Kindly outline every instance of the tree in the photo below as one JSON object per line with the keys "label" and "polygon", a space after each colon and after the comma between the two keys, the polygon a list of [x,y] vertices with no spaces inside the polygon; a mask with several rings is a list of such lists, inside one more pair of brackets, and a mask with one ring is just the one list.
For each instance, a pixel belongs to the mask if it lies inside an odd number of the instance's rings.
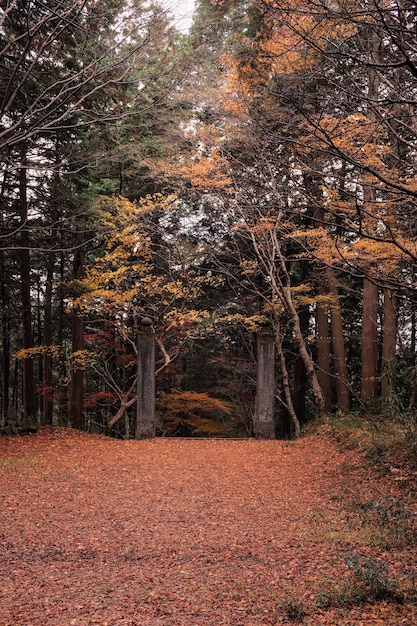
{"label": "tree", "polygon": [[[303,227],[293,233],[309,257],[327,265],[329,277],[337,270],[361,273],[364,277],[364,327],[362,360],[363,374],[362,397],[376,396],[377,370],[377,322],[376,318],[377,286],[398,285],[399,274],[407,259],[414,259],[414,238],[398,210],[398,197],[414,193],[409,182],[412,169],[399,171],[398,144],[405,159],[412,144],[405,136],[408,131],[409,112],[395,87],[398,83],[397,67],[406,62],[407,46],[411,46],[409,30],[414,18],[406,5],[387,8],[378,2],[356,7],[354,11],[347,11],[346,6],[303,2],[294,7],[284,3],[258,2],[257,18],[251,21],[256,30],[242,36],[229,61],[229,91],[234,93],[235,113],[246,117],[246,127],[255,125],[263,150],[258,150],[258,160],[267,154],[265,146],[275,144],[275,155],[267,155],[265,171],[270,173],[270,198],[273,190],[292,200],[286,214]],[[317,345],[323,373],[329,372],[329,345],[325,304],[318,293],[317,304],[322,338]],[[344,408],[349,400],[341,393],[347,382],[340,322],[333,314],[338,333],[333,343],[338,372],[342,377],[338,386],[338,397]],[[315,223],[308,225],[303,214],[309,203],[314,209]],[[291,154],[284,174],[275,157],[284,153]],[[404,105],[404,123],[399,134],[398,112]],[[386,96],[388,92],[397,104],[394,117]],[[400,287],[409,298],[409,284],[407,280]],[[310,179],[319,180],[319,188],[305,184]],[[332,275],[332,294],[336,299],[337,289]],[[322,386],[328,385],[328,377],[323,374]],[[288,237],[289,229],[287,221],[283,237]],[[292,181],[292,191],[288,195],[288,181]],[[377,268],[373,265],[376,256],[380,261]],[[409,79],[410,100],[414,97]],[[402,41],[401,53],[395,48]],[[325,394],[329,405],[330,397],[328,390]],[[251,145],[245,136],[246,149]],[[244,204],[253,202],[253,195]]]}
{"label": "tree", "polygon": [[[99,2],[28,2],[23,0],[9,3],[1,12],[0,61],[1,84],[0,105],[0,160],[2,164],[2,238],[0,244],[5,253],[21,257],[22,312],[24,344],[14,347],[23,360],[27,419],[37,419],[38,406],[34,396],[35,382],[43,393],[48,422],[52,420],[51,410],[52,384],[51,359],[52,350],[43,350],[43,363],[34,368],[34,353],[40,349],[30,335],[33,324],[32,281],[38,280],[42,302],[37,309],[40,324],[44,323],[44,342],[46,346],[55,344],[51,323],[53,306],[65,294],[58,288],[57,263],[59,253],[63,262],[60,280],[69,276],[76,282],[82,275],[83,259],[94,235],[95,222],[92,209],[98,194],[109,184],[115,188],[107,169],[107,180],[103,180],[104,163],[111,161],[111,149],[107,142],[107,155],[103,142],[109,124],[116,128],[125,120],[142,117],[146,121],[147,113],[165,98],[174,81],[161,72],[163,56],[168,54],[172,32],[162,9],[139,2],[116,1],[105,5]],[[71,388],[72,422],[80,424],[82,370],[76,365]],[[73,316],[73,355],[83,349],[80,316]],[[152,99],[158,79],[161,83],[157,101]],[[44,273],[43,251],[48,255],[47,277]],[[5,370],[3,379],[5,387],[10,385],[10,374]],[[11,351],[4,341],[5,356]]]}
{"label": "tree", "polygon": [[[201,277],[188,259],[182,259],[182,250],[166,231],[163,224],[166,212],[174,209],[176,197],[157,194],[133,203],[124,198],[102,198],[100,204],[101,252],[87,262],[84,277],[79,283],[80,294],[73,300],[73,308],[80,313],[90,329],[82,367],[91,367],[108,389],[112,391],[114,412],[108,416],[108,427],[113,427],[136,402],[135,385],[140,385],[138,396],[146,398],[146,405],[150,406],[149,388],[142,388],[142,377],[136,382],[135,362],[137,357],[141,374],[144,368],[149,379],[149,360],[156,358],[151,355],[150,344],[155,341],[159,349],[154,377],[173,364],[178,357],[185,342],[208,315],[206,311],[192,308],[210,278]],[[114,340],[109,344],[102,341],[102,319],[111,321],[120,345],[125,344],[115,360]],[[141,426],[141,413],[139,411],[134,429],[138,438],[149,432],[149,415],[144,417],[145,423]],[[142,318],[148,319],[155,328],[155,335],[144,332],[140,325]],[[138,355],[135,338],[136,331],[141,335],[145,352]]]}

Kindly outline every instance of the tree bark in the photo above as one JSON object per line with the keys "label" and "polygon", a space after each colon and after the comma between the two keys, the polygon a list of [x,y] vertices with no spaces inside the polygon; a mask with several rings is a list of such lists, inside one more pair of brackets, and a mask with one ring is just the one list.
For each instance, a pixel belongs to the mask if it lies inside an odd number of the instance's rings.
{"label": "tree bark", "polygon": [[332,302],[330,306],[332,342],[334,362],[334,371],[336,378],[337,406],[340,411],[348,411],[350,408],[350,394],[346,358],[341,309],[337,281],[333,268],[328,267],[327,272],[329,291],[332,297]]}
{"label": "tree bark", "polygon": [[[283,436],[293,435],[297,439],[300,434],[300,422],[294,407],[293,396],[291,393],[290,380],[287,365],[283,348],[279,321],[279,317],[275,312],[274,317],[275,329],[275,342],[279,358],[281,369],[283,391],[284,417],[284,421],[281,425]],[[286,422],[289,417],[289,429]]]}
{"label": "tree bark", "polygon": [[377,312],[377,288],[374,282],[365,277],[363,281],[363,307],[361,355],[362,363],[361,390],[361,397],[363,400],[376,398],[378,394],[378,370],[377,366],[378,360]]}
{"label": "tree bark", "polygon": [[10,312],[9,289],[6,280],[6,268],[5,266],[7,262],[2,252],[0,252],[0,257],[1,265],[0,269],[1,275],[1,299],[2,321],[2,356],[1,371],[2,375],[1,388],[1,406],[0,425],[5,426],[8,420],[10,399],[10,370],[11,360],[10,337],[11,328],[10,327]]}
{"label": "tree bark", "polygon": [[[330,338],[329,315],[329,307],[327,302],[322,301],[318,297],[316,311],[317,337],[317,362],[318,368],[317,377],[321,388],[322,394],[323,410],[330,410],[332,403],[332,386],[330,360]],[[311,215],[311,222],[314,228],[323,228],[325,222],[323,204],[323,194],[321,188],[323,181],[322,176],[311,172],[304,172],[304,182],[307,194],[310,200],[309,205],[309,211]],[[322,296],[327,294],[328,290],[326,282],[326,275],[323,271],[319,271],[318,276],[318,294]]]}
{"label": "tree bark", "polygon": [[[77,356],[84,350],[84,322],[82,317],[82,313],[79,307],[75,305],[72,312],[72,354],[73,362],[71,368],[70,403],[70,418],[71,426],[78,429],[82,428],[83,414],[84,384],[84,367]],[[84,266],[84,252],[83,248],[79,248],[74,257],[73,272],[73,279],[78,280],[82,277]]]}
{"label": "tree bark", "polygon": [[[26,145],[22,144],[21,149],[21,164],[19,174],[19,198],[21,229],[20,269],[21,275],[22,316],[23,344],[24,350],[33,348],[32,319],[30,261],[30,252],[29,247],[30,243],[27,223],[28,217],[27,190],[27,152]],[[34,375],[33,356],[30,356],[23,359],[23,395],[24,417],[25,421],[29,423],[35,418],[36,414],[35,388]]]}
{"label": "tree bark", "polygon": [[[377,321],[377,305],[378,293],[377,286],[365,272],[363,283],[363,309],[362,332],[362,351],[361,356],[362,362],[361,398],[365,400],[378,397],[378,344]],[[361,219],[360,231],[364,227],[372,233],[375,227],[374,220],[376,197],[376,187],[364,180],[363,187],[363,201],[364,209]],[[368,106],[367,115],[371,122],[377,122],[377,115],[374,108],[377,101],[380,87],[380,78],[378,72],[370,67],[368,79]],[[381,62],[381,49],[382,43],[370,28],[368,35],[369,39],[367,44],[370,61],[376,63]]]}
{"label": "tree bark", "polygon": [[381,368],[381,397],[388,397],[392,394],[393,388],[393,369],[396,353],[397,325],[397,319],[394,292],[390,289],[386,288],[384,291],[384,304],[383,327],[382,361]]}
{"label": "tree bark", "polygon": [[[65,305],[63,297],[63,291],[59,289],[58,317],[57,332],[57,342],[60,350],[59,357],[58,369],[57,371],[59,380],[58,393],[58,417],[59,423],[66,423],[69,418],[69,402],[67,390],[67,386],[64,382],[66,378],[67,367],[65,350],[64,345],[64,331]],[[61,252],[59,262],[59,279],[62,285],[64,284],[65,278],[65,260],[63,252]]]}
{"label": "tree bark", "polygon": [[[281,279],[279,275],[274,271],[269,272],[274,297],[278,298],[284,307],[292,322],[296,343],[297,343],[300,355],[303,360],[308,378],[311,385],[317,409],[320,414],[324,409],[324,399],[323,394],[315,369],[314,364],[307,348],[301,328],[299,316],[293,302],[291,290],[291,281],[287,270],[285,261],[276,232],[272,232],[274,252],[278,259],[283,278]],[[254,248],[258,252],[258,245]]]}
{"label": "tree bark", "polygon": [[[317,360],[318,364],[318,379],[323,393],[324,407],[325,410],[330,410],[332,405],[332,390],[330,372],[330,337],[329,314],[329,309],[328,302],[317,302],[317,310],[316,314],[317,322],[317,330],[318,352]],[[328,291],[322,283],[319,288],[319,294],[323,295]]]}
{"label": "tree bark", "polygon": [[[51,251],[48,255],[46,283],[44,303],[44,326],[43,341],[46,348],[52,346],[52,301],[53,283],[55,260],[55,253]],[[52,355],[46,351],[43,359],[44,379],[44,394],[43,399],[44,421],[47,424],[53,424],[53,399],[52,376],[53,371],[52,364]]]}
{"label": "tree bark", "polygon": [[[306,371],[303,359],[299,353],[297,353],[294,368],[293,402],[294,410],[300,424],[306,423]],[[309,327],[310,315],[308,307],[301,308],[298,313],[299,317],[301,331],[304,337],[307,336]]]}

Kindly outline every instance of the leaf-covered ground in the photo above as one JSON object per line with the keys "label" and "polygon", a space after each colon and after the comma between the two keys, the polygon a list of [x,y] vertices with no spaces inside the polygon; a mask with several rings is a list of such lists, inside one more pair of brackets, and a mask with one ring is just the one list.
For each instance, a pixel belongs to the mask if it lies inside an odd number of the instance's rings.
{"label": "leaf-covered ground", "polygon": [[357,451],[339,449],[327,435],[309,435],[296,442],[240,440],[184,440],[120,441],[58,428],[23,437],[0,437],[0,625],[67,626],[104,625],[258,626],[266,624],[301,623],[308,625],[417,625],[414,583],[417,576],[413,536],[413,502],[403,503],[395,481],[375,475]]}

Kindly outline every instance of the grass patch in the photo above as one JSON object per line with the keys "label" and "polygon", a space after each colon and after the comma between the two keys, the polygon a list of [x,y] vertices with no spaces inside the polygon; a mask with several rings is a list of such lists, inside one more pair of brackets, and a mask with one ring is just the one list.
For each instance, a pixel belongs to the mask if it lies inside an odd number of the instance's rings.
{"label": "grass patch", "polygon": [[281,599],[277,604],[277,608],[279,613],[283,614],[286,620],[291,622],[298,623],[302,623],[305,617],[306,617],[307,613],[301,600],[294,595],[290,595],[286,597]]}
{"label": "grass patch", "polygon": [[323,587],[318,596],[316,602],[320,608],[330,608],[334,607],[341,608],[373,603],[380,601],[387,601],[399,603],[403,603],[405,599],[404,593],[400,590],[397,582],[388,576],[388,568],[386,564],[369,556],[350,551],[346,556],[346,561],[350,575],[348,580],[335,587]]}
{"label": "grass patch", "polygon": [[[339,499],[347,511],[346,524],[336,529],[332,536],[340,540],[346,532],[350,533],[350,543],[355,542],[385,550],[401,549],[417,544],[417,520],[415,508],[415,499],[417,495],[417,437],[414,417],[408,414],[396,419],[382,415],[371,418],[352,413],[346,415],[326,416],[312,425],[312,430],[318,434],[322,432],[332,435],[342,448],[360,450],[372,466],[385,475],[389,475],[399,486],[399,498],[379,492],[360,496],[351,488],[348,480],[344,481],[334,499]],[[342,475],[350,476],[352,472],[364,471],[346,461],[346,466],[340,469]]]}
{"label": "grass patch", "polygon": [[403,414],[392,417],[381,414],[373,416],[363,416],[357,413],[335,416],[325,416],[313,425],[313,429],[325,428],[339,443],[343,447],[347,449],[362,449],[371,463],[377,467],[393,474],[393,479],[397,481],[402,489],[414,497],[417,495],[417,416],[413,413],[404,412]]}

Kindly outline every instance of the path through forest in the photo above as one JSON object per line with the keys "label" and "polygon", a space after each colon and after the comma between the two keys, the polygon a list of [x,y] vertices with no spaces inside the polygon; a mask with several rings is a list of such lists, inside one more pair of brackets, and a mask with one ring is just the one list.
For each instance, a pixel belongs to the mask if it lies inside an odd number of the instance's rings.
{"label": "path through forest", "polygon": [[302,623],[308,626],[361,624],[410,625],[417,623],[417,607],[413,604],[416,549],[410,545],[412,510],[401,501],[394,481],[379,477],[366,464],[359,451],[340,450],[327,435],[309,435],[296,442],[240,440],[175,440],[121,441],[64,429],[45,430],[33,436],[0,438],[0,625],[67,626],[107,625],[168,626],[256,626],[266,624]]}

